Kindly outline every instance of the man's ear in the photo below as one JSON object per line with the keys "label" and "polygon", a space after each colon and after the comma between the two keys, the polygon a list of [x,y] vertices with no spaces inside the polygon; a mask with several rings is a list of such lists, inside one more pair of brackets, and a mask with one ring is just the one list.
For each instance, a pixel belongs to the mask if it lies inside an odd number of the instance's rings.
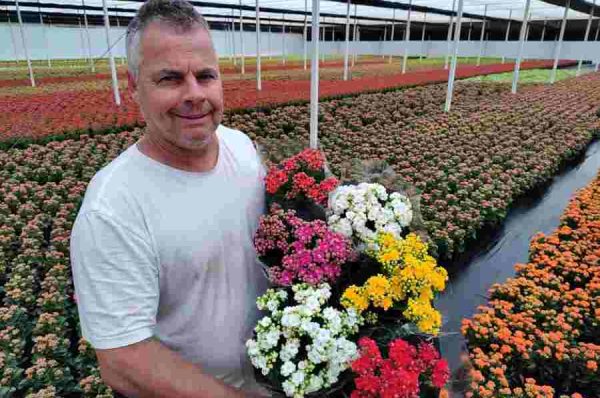
{"label": "man's ear", "polygon": [[135,77],[133,76],[129,70],[127,70],[128,86],[128,90],[133,99],[137,102],[138,102],[138,92],[137,81]]}

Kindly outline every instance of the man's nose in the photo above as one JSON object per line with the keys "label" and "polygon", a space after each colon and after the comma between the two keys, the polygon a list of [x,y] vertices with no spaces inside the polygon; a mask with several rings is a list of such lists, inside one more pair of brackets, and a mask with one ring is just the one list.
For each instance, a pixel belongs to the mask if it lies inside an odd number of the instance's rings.
{"label": "man's nose", "polygon": [[187,102],[196,103],[204,101],[206,98],[206,89],[198,80],[193,74],[189,74],[185,76],[184,88],[184,101]]}

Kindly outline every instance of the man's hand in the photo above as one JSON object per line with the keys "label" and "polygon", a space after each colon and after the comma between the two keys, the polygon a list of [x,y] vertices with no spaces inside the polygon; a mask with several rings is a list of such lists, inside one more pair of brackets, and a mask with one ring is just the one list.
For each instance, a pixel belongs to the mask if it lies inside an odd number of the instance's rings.
{"label": "man's hand", "polygon": [[149,339],[138,343],[117,349],[96,350],[102,378],[107,385],[127,397],[159,398],[239,398],[251,396],[226,385],[217,379],[202,372],[200,367],[186,361],[155,339]]}

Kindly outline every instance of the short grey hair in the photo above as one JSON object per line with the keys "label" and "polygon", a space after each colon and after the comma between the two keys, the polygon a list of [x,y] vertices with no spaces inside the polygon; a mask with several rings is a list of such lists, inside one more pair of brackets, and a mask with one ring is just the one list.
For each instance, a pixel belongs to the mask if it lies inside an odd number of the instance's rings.
{"label": "short grey hair", "polygon": [[148,0],[142,5],[133,19],[129,23],[126,34],[126,52],[129,71],[136,80],[139,72],[140,52],[140,45],[141,37],[145,28],[151,23],[157,21],[165,23],[174,28],[179,32],[186,32],[197,26],[204,28],[210,34],[210,29],[208,23],[201,14],[196,10],[192,4],[185,0]]}

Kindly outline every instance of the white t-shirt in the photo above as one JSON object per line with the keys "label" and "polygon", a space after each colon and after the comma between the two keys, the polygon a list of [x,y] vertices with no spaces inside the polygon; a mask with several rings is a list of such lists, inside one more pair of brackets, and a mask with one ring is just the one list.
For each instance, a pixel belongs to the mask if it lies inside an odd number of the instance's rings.
{"label": "white t-shirt", "polygon": [[83,203],[73,227],[70,245],[71,261],[82,334],[97,349],[117,348],[141,341],[154,335],[164,344],[187,360],[200,365],[204,371],[235,387],[246,389],[254,388],[254,380],[244,344],[260,316],[254,300],[267,288],[266,279],[258,264],[252,238],[264,209],[263,168],[251,140],[241,132],[218,126],[219,152],[216,168],[208,172],[190,172],[172,168],[142,154],[134,144],[96,174],[88,186]]}

